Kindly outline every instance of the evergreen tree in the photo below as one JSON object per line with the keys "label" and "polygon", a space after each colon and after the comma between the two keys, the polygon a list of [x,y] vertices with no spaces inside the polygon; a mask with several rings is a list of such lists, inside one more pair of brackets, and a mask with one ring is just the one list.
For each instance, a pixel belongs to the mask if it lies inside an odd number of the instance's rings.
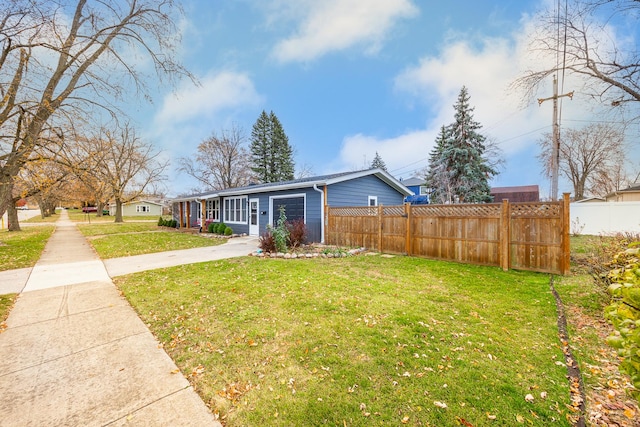
{"label": "evergreen tree", "polygon": [[293,159],[293,150],[289,143],[288,138],[278,118],[272,111],[269,115],[263,110],[253,126],[251,134],[251,168],[257,179],[264,183],[284,181],[293,179],[295,166]]}
{"label": "evergreen tree", "polygon": [[490,194],[489,179],[497,173],[485,156],[486,148],[485,143],[486,137],[479,133],[481,125],[473,119],[473,109],[469,104],[469,93],[464,85],[454,106],[455,112],[454,122],[442,130],[436,142],[436,146],[430,155],[427,179],[428,184],[433,190],[436,197],[434,201],[445,202],[452,202],[475,203],[492,201]]}
{"label": "evergreen tree", "polygon": [[430,192],[430,202],[440,204],[451,203],[453,199],[452,189],[455,187],[452,183],[452,178],[447,167],[447,163],[444,158],[444,150],[449,141],[449,135],[447,127],[443,125],[440,130],[440,132],[436,139],[435,144],[429,156],[427,174],[425,178],[425,182]]}
{"label": "evergreen tree", "polygon": [[387,168],[385,163],[377,151],[376,150],[375,156],[371,164],[370,168],[372,169],[379,168],[383,170],[388,172]]}

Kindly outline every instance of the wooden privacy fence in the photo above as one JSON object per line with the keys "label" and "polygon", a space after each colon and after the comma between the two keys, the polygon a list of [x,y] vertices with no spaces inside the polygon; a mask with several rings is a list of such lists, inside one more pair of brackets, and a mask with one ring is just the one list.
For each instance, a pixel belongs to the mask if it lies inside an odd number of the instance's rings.
{"label": "wooden privacy fence", "polygon": [[565,194],[563,200],[558,202],[512,203],[505,201],[494,204],[414,205],[364,207],[326,207],[326,243],[331,245],[364,247],[381,252],[403,254],[468,263],[499,266],[505,270],[514,269],[563,274],[569,273],[570,252],[569,239],[569,195]]}

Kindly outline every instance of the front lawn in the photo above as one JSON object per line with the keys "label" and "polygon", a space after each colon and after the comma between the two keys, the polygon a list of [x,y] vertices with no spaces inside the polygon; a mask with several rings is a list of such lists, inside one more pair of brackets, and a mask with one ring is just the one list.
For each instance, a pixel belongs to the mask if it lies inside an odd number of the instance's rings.
{"label": "front lawn", "polygon": [[339,259],[265,260],[251,257],[189,265],[134,274],[115,279],[120,288],[206,402],[227,426],[264,425],[420,425],[425,426],[568,425],[569,386],[557,335],[555,302],[549,290],[549,275],[457,264],[405,257],[359,256]]}
{"label": "front lawn", "polygon": [[195,234],[178,232],[174,230],[158,227],[156,223],[140,223],[102,224],[82,225],[78,226],[84,235],[88,237],[89,241],[97,252],[101,259],[106,259],[167,251],[219,245],[225,243],[227,239],[209,238]]}
{"label": "front lawn", "polygon": [[22,231],[12,232],[4,230],[0,231],[0,271],[31,267],[37,262],[45,246],[47,241],[53,232],[54,226],[35,226],[33,227],[24,227]]}

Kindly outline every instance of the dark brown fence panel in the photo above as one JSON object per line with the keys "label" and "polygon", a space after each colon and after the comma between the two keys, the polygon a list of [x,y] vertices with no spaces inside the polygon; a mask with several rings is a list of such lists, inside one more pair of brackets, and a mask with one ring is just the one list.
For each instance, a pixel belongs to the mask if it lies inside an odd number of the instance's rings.
{"label": "dark brown fence panel", "polygon": [[567,194],[561,202],[526,203],[510,204],[506,201],[501,204],[396,206],[326,208],[326,243],[344,246],[360,246],[379,251],[478,264],[499,266],[506,270],[510,268],[564,274],[569,273],[569,199]]}

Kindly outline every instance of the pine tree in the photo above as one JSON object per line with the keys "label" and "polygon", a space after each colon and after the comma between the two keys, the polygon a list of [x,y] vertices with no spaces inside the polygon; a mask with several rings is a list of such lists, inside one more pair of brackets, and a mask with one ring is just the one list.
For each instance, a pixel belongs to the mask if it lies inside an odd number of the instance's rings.
{"label": "pine tree", "polygon": [[473,109],[469,104],[469,97],[467,89],[463,85],[454,108],[455,112],[454,122],[447,127],[443,127],[430,157],[427,181],[439,202],[456,202],[469,203],[490,202],[492,198],[490,192],[489,179],[498,173],[485,157],[486,148],[485,143],[486,137],[479,133],[481,125],[473,119]]}
{"label": "pine tree", "polygon": [[377,151],[376,150],[375,156],[370,166],[371,169],[379,168],[387,172],[387,168],[385,163]]}
{"label": "pine tree", "polygon": [[251,156],[252,170],[258,180],[264,183],[284,181],[293,179],[295,166],[293,159],[293,150],[290,145],[281,123],[272,110],[269,115],[263,110],[253,126],[251,136]]}
{"label": "pine tree", "polygon": [[428,164],[429,164],[425,181],[427,187],[430,191],[430,199],[431,203],[437,203],[442,204],[447,203],[451,203],[453,198],[452,190],[454,186],[444,157],[444,151],[448,141],[449,135],[447,127],[443,125],[436,139],[435,144],[429,156]]}
{"label": "pine tree", "polygon": [[251,154],[251,169],[255,175],[255,178],[262,182],[270,182],[270,169],[271,165],[270,158],[272,152],[270,128],[270,121],[265,111],[263,110],[254,124],[251,133],[251,144],[250,148]]}

